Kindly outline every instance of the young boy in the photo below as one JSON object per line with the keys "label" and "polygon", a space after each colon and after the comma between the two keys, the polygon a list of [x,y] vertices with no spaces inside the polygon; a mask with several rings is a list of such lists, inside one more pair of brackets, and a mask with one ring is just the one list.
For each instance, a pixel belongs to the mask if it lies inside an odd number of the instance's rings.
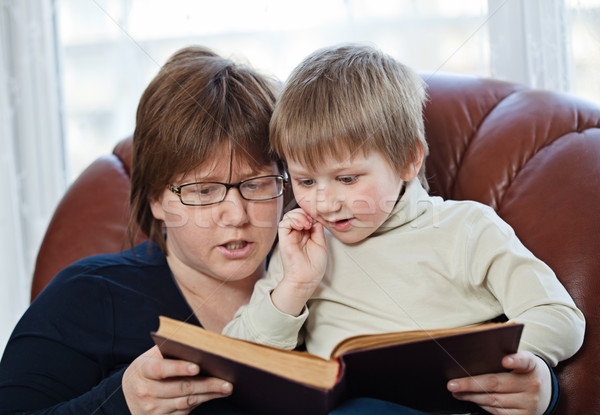
{"label": "young boy", "polygon": [[[428,195],[423,165],[428,150],[421,111],[426,100],[425,85],[419,76],[402,64],[372,48],[349,45],[317,51],[298,65],[284,88],[271,121],[271,146],[287,163],[294,193],[300,208],[287,213],[280,225],[278,250],[274,254],[266,277],[258,282],[249,305],[241,308],[223,333],[290,350],[303,341],[308,352],[327,358],[335,343],[351,335],[392,331],[456,327],[484,322],[504,314],[512,321],[525,323],[520,349],[542,357],[552,366],[576,353],[583,341],[584,318],[550,268],[531,254],[519,241],[511,228],[488,207],[472,201],[447,201]],[[540,391],[540,405],[530,413],[542,413],[550,399]],[[539,358],[526,354],[530,362]]]}

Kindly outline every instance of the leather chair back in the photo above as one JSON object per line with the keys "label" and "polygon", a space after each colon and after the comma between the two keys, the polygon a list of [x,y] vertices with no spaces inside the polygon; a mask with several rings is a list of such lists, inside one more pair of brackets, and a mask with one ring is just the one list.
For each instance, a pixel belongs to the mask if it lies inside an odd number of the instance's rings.
{"label": "leather chair back", "polygon": [[562,390],[558,415],[600,414],[600,265],[600,106],[570,95],[530,89],[518,85],[492,80],[445,74],[425,75],[429,88],[430,101],[425,111],[427,140],[430,146],[430,156],[427,161],[427,171],[432,193],[451,199],[475,200],[492,206],[505,221],[509,223],[526,246],[553,269],[586,317],[586,332],[583,346],[574,357],[558,365],[557,372]]}
{"label": "leather chair back", "polygon": [[[431,193],[445,198],[474,200],[490,205],[512,226],[523,243],[536,255],[552,267],[586,317],[586,337],[582,348],[575,356],[558,365],[557,372],[562,389],[558,415],[600,414],[600,244],[600,106],[570,95],[537,90],[501,81],[451,74],[425,74],[430,100],[425,110],[426,132],[431,152],[426,164]],[[119,142],[112,154],[97,159],[72,185],[59,205],[50,224],[38,255],[32,286],[32,300],[59,270],[79,259],[94,254],[117,252],[127,248],[125,233],[129,213],[128,200],[131,159],[131,138]]]}

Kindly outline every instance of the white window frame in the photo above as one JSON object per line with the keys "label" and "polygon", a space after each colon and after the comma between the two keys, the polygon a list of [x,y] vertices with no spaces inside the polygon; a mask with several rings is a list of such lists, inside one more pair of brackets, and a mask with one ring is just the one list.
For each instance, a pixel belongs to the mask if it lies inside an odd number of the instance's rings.
{"label": "white window frame", "polygon": [[564,0],[488,0],[490,52],[490,68],[492,77],[522,84],[535,88],[553,90],[566,92],[570,91],[573,69],[568,47],[569,33],[567,26]]}
{"label": "white window frame", "polygon": [[31,282],[37,252],[51,216],[66,187],[65,170],[65,160],[61,119],[57,52],[54,19],[54,2],[45,0],[0,0],[0,129],[1,145],[0,172],[6,197],[0,207],[0,259],[3,271],[0,275],[0,351],[2,350],[15,324],[29,303]]}

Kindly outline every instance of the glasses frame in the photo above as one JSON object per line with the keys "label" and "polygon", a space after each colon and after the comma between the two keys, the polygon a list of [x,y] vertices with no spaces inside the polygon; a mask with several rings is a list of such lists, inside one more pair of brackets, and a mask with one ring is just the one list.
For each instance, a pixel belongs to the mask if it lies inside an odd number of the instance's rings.
{"label": "glasses frame", "polygon": [[[266,201],[275,199],[283,196],[285,190],[288,183],[288,177],[286,172],[285,174],[275,175],[267,175],[254,177],[243,180],[235,184],[219,182],[192,182],[179,185],[167,184],[166,188],[176,195],[177,195],[181,203],[186,206],[208,206],[218,204],[224,201],[230,189],[235,188],[237,189],[239,194],[242,199],[250,201]],[[203,204],[199,204],[187,203],[183,201],[181,193],[182,189],[187,186],[197,185],[199,184],[216,184],[225,186],[226,190],[221,200],[214,202]],[[282,180],[282,187],[280,192],[278,195],[264,199],[253,199],[244,197],[240,188],[244,183],[257,179],[270,178],[270,177],[277,178]]]}

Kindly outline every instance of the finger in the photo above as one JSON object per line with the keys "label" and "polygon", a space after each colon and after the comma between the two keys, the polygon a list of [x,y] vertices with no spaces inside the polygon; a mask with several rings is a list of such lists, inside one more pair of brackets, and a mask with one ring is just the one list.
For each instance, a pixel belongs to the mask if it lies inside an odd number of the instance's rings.
{"label": "finger", "polygon": [[521,411],[527,407],[528,403],[523,401],[523,397],[516,394],[488,393],[453,393],[453,396],[457,399],[473,402],[487,411],[491,413],[503,413],[510,410],[515,411]]}
{"label": "finger", "polygon": [[220,381],[221,387],[219,392],[207,393],[201,393],[190,395],[183,396],[176,398],[172,399],[171,405],[175,410],[180,411],[192,410],[199,405],[206,402],[211,400],[225,397],[231,394],[232,390],[232,386],[230,383],[217,380]]}
{"label": "finger", "polygon": [[449,391],[454,392],[477,393],[503,393],[514,392],[521,385],[515,385],[516,378],[510,378],[510,373],[495,373],[455,379],[448,382],[447,387]]}
{"label": "finger", "polygon": [[157,380],[161,380],[173,377],[190,376],[196,375],[201,371],[197,364],[180,360],[157,358],[149,358],[142,366],[141,370],[144,377],[148,379]]}
{"label": "finger", "polygon": [[301,221],[305,221],[305,220],[312,225],[314,221],[312,217],[305,211],[301,208],[296,208],[287,213],[288,216],[293,217]]}
{"label": "finger", "polygon": [[287,213],[281,221],[280,226],[288,229],[301,230],[306,230],[312,228],[312,219],[301,210],[297,209]]}
{"label": "finger", "polygon": [[222,395],[215,394],[211,395],[207,394],[205,395],[192,395],[184,397],[177,398],[172,401],[168,406],[173,408],[176,412],[171,412],[171,414],[186,414],[201,404],[213,399],[222,398]]}
{"label": "finger", "polygon": [[139,356],[142,356],[152,358],[162,358],[162,355],[159,348],[156,345],[149,349],[141,355]]}
{"label": "finger", "polygon": [[311,233],[311,238],[317,245],[325,247],[326,245],[326,241],[324,233],[324,228],[322,224],[317,222],[313,225]]}
{"label": "finger", "polygon": [[185,377],[181,378],[175,378],[155,384],[157,387],[154,397],[165,399],[174,399],[184,397],[210,395],[212,400],[215,396],[222,397],[230,395],[232,391],[232,387],[231,383],[218,378],[208,377]]}
{"label": "finger", "polygon": [[504,357],[502,361],[502,365],[507,369],[512,370],[516,373],[528,373],[534,371],[537,367],[540,358],[528,352],[519,352]]}

